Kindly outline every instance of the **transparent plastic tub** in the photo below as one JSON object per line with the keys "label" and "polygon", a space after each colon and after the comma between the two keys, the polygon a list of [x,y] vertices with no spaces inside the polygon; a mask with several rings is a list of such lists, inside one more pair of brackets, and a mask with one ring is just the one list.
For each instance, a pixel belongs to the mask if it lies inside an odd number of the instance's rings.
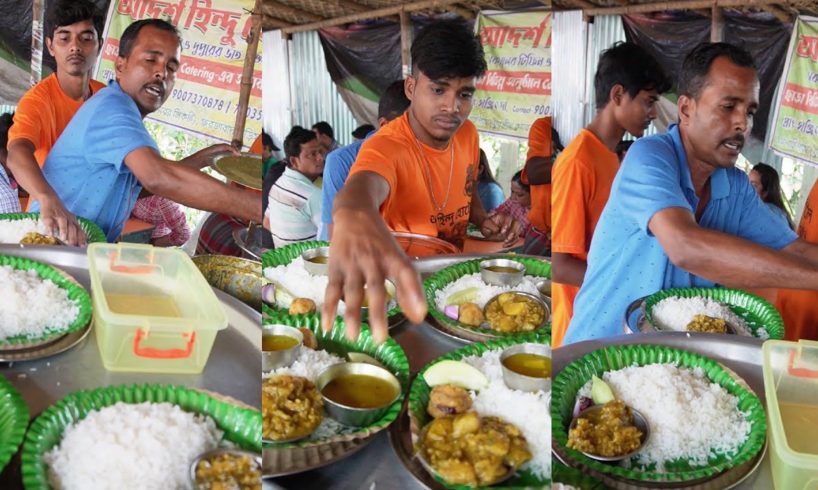
{"label": "transparent plastic tub", "polygon": [[818,490],[818,342],[802,341],[797,342],[781,341],[766,341],[763,346],[763,372],[769,424],[770,460],[775,488],[779,490]]}
{"label": "transparent plastic tub", "polygon": [[218,331],[227,326],[227,318],[219,301],[199,270],[188,256],[182,250],[127,243],[110,244],[94,243],[87,248],[94,314],[94,327],[97,343],[104,366],[107,370],[166,373],[199,373],[204,369]]}

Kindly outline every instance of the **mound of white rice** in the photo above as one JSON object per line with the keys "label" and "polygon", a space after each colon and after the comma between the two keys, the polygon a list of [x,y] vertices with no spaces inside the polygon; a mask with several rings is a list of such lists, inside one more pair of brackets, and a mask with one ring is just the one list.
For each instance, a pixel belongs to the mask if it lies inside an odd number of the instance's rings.
{"label": "mound of white rice", "polygon": [[0,220],[0,243],[19,243],[22,238],[28,233],[33,232],[39,233],[48,236],[49,232],[41,221],[29,218],[18,220]]}
{"label": "mound of white rice", "polygon": [[[739,335],[752,336],[751,332],[743,318],[737,315],[726,305],[713,299],[701,297],[683,298],[668,297],[655,304],[652,310],[653,319],[662,330],[687,331],[687,325],[693,320],[694,316],[699,314],[721,319],[735,327]],[[760,338],[765,339],[769,337],[765,329],[761,328],[757,333]]]}
{"label": "mound of white rice", "polygon": [[[680,458],[689,460],[692,465],[706,465],[710,456],[719,454],[734,455],[747,438],[751,429],[751,424],[743,413],[738,410],[738,399],[718,384],[710,382],[701,368],[681,368],[671,364],[653,364],[645,366],[633,366],[605,373],[604,378],[617,398],[643,414],[649,423],[651,434],[648,444],[637,454],[637,462],[644,464],[657,463],[657,471],[664,471],[663,462]],[[590,381],[580,390],[579,395],[590,397],[591,385]]]}
{"label": "mound of white rice", "polygon": [[551,419],[548,409],[551,391],[533,393],[510,389],[504,383],[500,358],[501,350],[486,351],[482,356],[469,356],[461,360],[480,370],[489,380],[489,386],[478,392],[471,392],[474,410],[481,416],[495,416],[518,427],[525,437],[533,458],[523,466],[540,478],[551,479]]}
{"label": "mound of white rice", "polygon": [[68,327],[79,316],[79,305],[77,301],[69,299],[67,291],[59,287],[50,280],[42,280],[34,270],[20,270],[7,266],[0,266],[0,339],[20,335],[35,337],[45,334],[47,330],[55,330]]}
{"label": "mound of white rice", "polygon": [[476,300],[472,302],[476,304],[481,308],[484,308],[487,302],[492,298],[504,292],[515,291],[526,292],[538,296],[540,295],[535,283],[543,279],[536,276],[524,276],[520,284],[516,286],[497,286],[488,284],[483,281],[479,272],[465,275],[441,289],[435,292],[435,301],[438,309],[442,312],[447,304],[447,299],[452,295],[460,291],[474,287],[479,288]]}
{"label": "mound of white rice", "polygon": [[153,490],[158,489],[183,490],[188,488],[189,465],[197,455],[217,447],[223,435],[210,417],[189,413],[170,403],[153,403],[127,404],[123,402],[89,413],[87,417],[67,428],[59,445],[44,455],[44,460],[48,466],[49,484],[57,490],[120,490],[126,488],[132,490]]}

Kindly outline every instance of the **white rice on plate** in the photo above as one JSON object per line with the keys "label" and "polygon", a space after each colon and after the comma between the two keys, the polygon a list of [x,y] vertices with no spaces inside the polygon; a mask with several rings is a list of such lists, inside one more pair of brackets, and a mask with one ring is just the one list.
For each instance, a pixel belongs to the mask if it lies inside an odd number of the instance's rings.
{"label": "white rice on plate", "polygon": [[6,266],[0,266],[0,339],[21,335],[33,338],[42,336],[50,330],[65,329],[77,319],[80,310],[78,302],[69,298],[67,291],[48,279],[43,279],[33,270],[21,270]]}
{"label": "white rice on plate", "polygon": [[[687,331],[687,326],[693,319],[695,315],[705,315],[710,317],[722,319],[736,328],[738,335],[753,336],[752,332],[747,325],[744,319],[737,315],[726,305],[713,299],[701,297],[681,298],[668,297],[660,301],[653,306],[651,312],[658,327],[665,330],[682,331]],[[770,338],[765,328],[758,328],[757,337],[764,339]]]}
{"label": "white rice on plate", "polygon": [[475,287],[480,289],[474,302],[482,309],[490,299],[504,292],[517,291],[529,293],[539,297],[539,292],[535,284],[543,278],[536,276],[525,275],[522,281],[516,286],[497,286],[488,284],[483,281],[479,272],[478,273],[468,274],[463,276],[435,292],[435,304],[440,311],[443,311],[447,305],[447,301],[450,296],[460,291]]}
{"label": "white rice on plate", "polygon": [[525,392],[508,388],[503,380],[500,357],[502,348],[485,352],[482,356],[466,356],[461,360],[480,370],[489,380],[488,387],[478,392],[471,392],[473,403],[472,408],[481,416],[495,416],[518,427],[526,439],[533,458],[521,468],[529,470],[540,479],[551,479],[551,419],[548,409],[551,394],[551,390],[535,393]]}
{"label": "white rice on plate", "polygon": [[[705,466],[710,457],[719,454],[734,456],[749,435],[752,424],[738,408],[738,398],[707,378],[702,368],[698,367],[692,369],[665,363],[630,367],[604,373],[603,379],[611,388],[616,398],[642,413],[648,422],[651,433],[648,443],[635,457],[639,464],[656,464],[657,471],[664,471],[664,462],[679,459],[685,459],[695,466]],[[590,397],[592,384],[590,380],[580,389],[578,396]]]}
{"label": "white rice on plate", "polygon": [[57,490],[120,490],[124,488],[131,490],[152,490],[157,489],[184,490],[188,488],[189,467],[195,457],[218,446],[223,434],[211,417],[186,412],[176,405],[168,403],[149,403],[131,404],[119,403],[91,412],[83,419],[66,428],[59,445],[44,454],[43,458],[48,467],[49,484]]}
{"label": "white rice on plate", "polygon": [[38,219],[26,218],[18,220],[0,220],[0,243],[15,244],[19,243],[22,238],[28,233],[34,232],[45,235],[49,235],[50,233],[42,222]]}

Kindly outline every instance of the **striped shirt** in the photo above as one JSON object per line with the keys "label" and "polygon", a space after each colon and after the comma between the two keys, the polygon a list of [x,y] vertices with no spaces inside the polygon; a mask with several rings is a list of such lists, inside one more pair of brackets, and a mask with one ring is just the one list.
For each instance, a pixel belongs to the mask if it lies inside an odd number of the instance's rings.
{"label": "striped shirt", "polygon": [[0,213],[19,213],[21,210],[20,202],[18,196],[18,191],[16,186],[6,173],[2,165],[0,163]]}
{"label": "striped shirt", "polygon": [[276,249],[292,243],[316,239],[321,220],[321,189],[315,186],[306,176],[291,168],[287,167],[282,175],[271,188],[266,213]]}

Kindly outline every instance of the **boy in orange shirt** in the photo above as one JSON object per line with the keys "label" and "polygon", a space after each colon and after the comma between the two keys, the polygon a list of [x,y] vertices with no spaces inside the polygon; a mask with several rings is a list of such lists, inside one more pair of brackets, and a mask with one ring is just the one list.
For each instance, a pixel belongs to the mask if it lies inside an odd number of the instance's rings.
{"label": "boy in orange shirt", "polygon": [[[785,339],[793,341],[804,339],[818,341],[818,291],[809,290],[779,289],[776,301],[776,307],[783,317],[785,330]],[[818,217],[814,216],[818,208],[818,183],[816,183],[811,190],[804,208],[797,232],[800,238],[811,243],[818,243]]]}
{"label": "boy in orange shirt", "polygon": [[20,100],[9,135],[8,152],[8,165],[15,177],[32,197],[42,203],[42,220],[49,229],[59,228],[61,236],[69,243],[78,244],[85,239],[74,216],[67,211],[43,176],[41,169],[50,150],[73,116],[85,100],[105,86],[101,83],[91,79],[91,72],[99,51],[104,20],[102,14],[93,3],[87,0],[59,0],[52,5],[48,12],[46,23],[46,47],[55,59],[57,71],[31,88]]}
{"label": "boy in orange shirt", "polygon": [[553,274],[552,301],[554,308],[552,320],[552,347],[560,347],[573,312],[573,303],[583,279],[587,265],[587,256],[594,230],[608,198],[619,164],[615,148],[626,131],[638,138],[656,116],[655,103],[661,93],[669,89],[671,84],[658,62],[647,52],[633,43],[620,43],[603,52],[600,58],[594,80],[597,113],[589,125],[578,134],[556,160],[552,177],[552,267]]}
{"label": "boy in orange shirt", "polygon": [[530,185],[531,193],[531,207],[528,217],[531,226],[525,238],[523,253],[534,255],[550,255],[551,203],[551,175],[554,156],[554,143],[552,139],[552,118],[548,116],[536,120],[531,126],[528,137],[529,147],[525,165],[522,172],[522,182]]}
{"label": "boy in orange shirt", "polygon": [[476,181],[479,156],[478,134],[474,125],[466,120],[470,112],[476,79],[487,70],[481,43],[467,24],[454,20],[445,20],[426,25],[411,47],[412,75],[405,80],[405,92],[411,103],[405,114],[384,126],[363,145],[352,168],[349,179],[334,201],[333,219],[334,229],[330,252],[329,281],[322,313],[323,328],[330,328],[342,292],[346,303],[345,324],[347,335],[357,338],[364,284],[369,302],[369,318],[375,339],[382,342],[387,337],[384,281],[387,277],[397,285],[399,303],[410,320],[419,324],[427,312],[418,274],[391,234],[389,230],[413,232],[441,238],[456,244],[463,243],[468,222],[476,223],[486,237],[514,241],[519,231],[510,216],[503,214],[488,217],[476,195]]}

